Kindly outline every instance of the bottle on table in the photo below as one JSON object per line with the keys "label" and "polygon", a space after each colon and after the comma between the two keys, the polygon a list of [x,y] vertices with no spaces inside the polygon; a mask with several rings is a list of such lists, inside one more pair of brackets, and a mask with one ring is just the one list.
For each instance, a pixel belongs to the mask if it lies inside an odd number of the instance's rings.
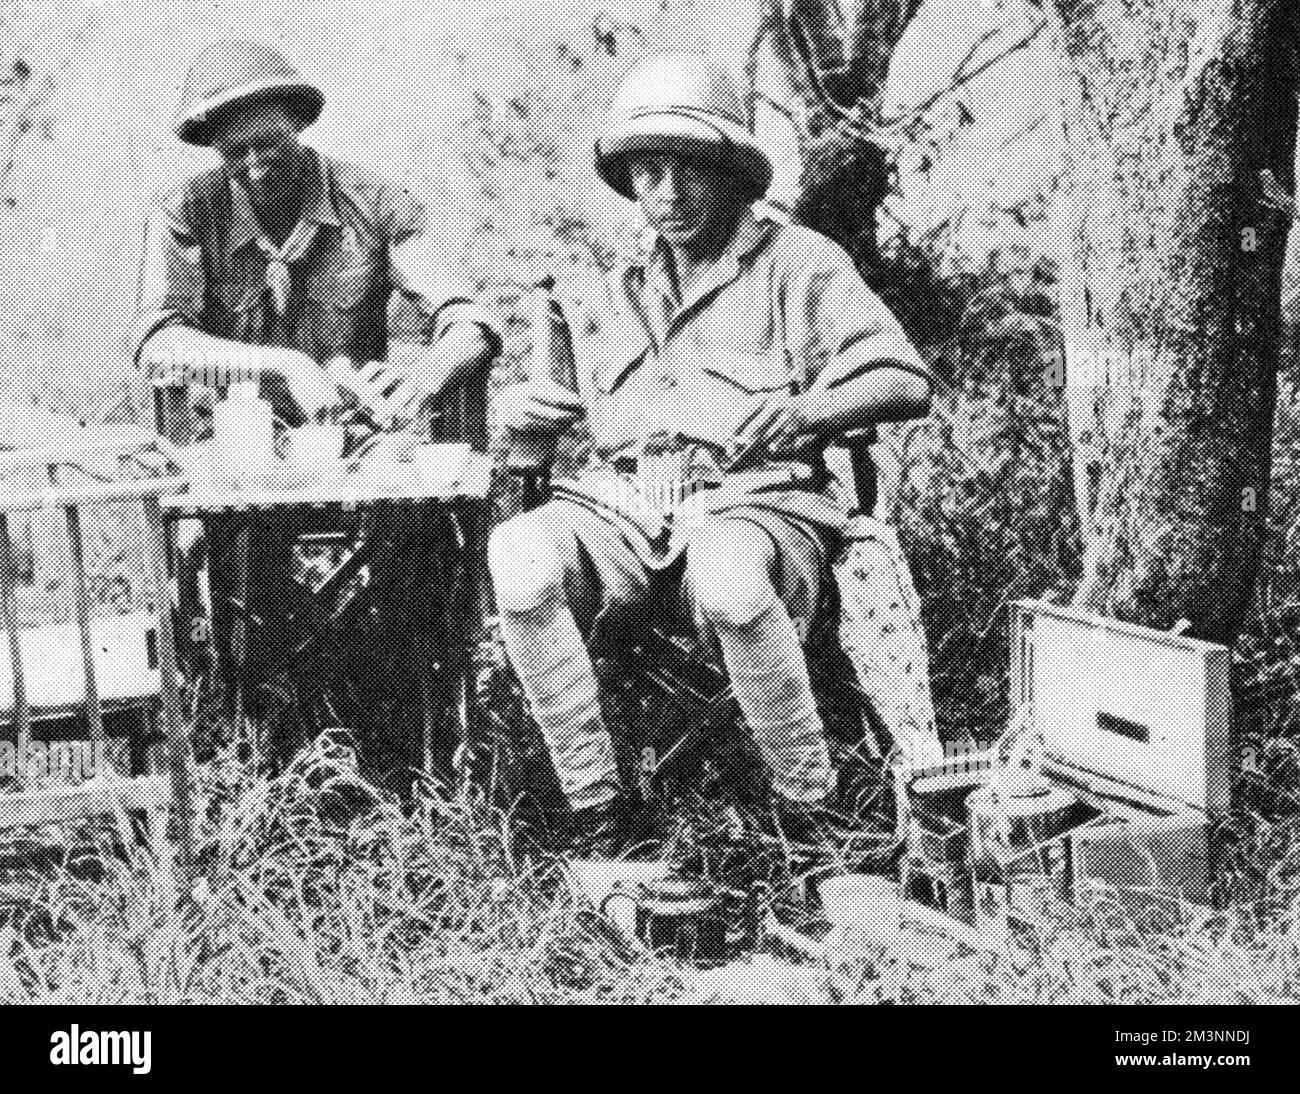
{"label": "bottle on table", "polygon": [[225,396],[213,409],[213,428],[215,445],[221,466],[230,475],[237,478],[264,472],[271,466],[274,459],[274,415],[270,403],[261,396],[257,381],[237,381],[229,385]]}
{"label": "bottle on table", "polygon": [[[550,380],[572,391],[578,390],[575,360],[571,332],[555,293],[555,279],[548,276],[537,283],[528,293],[528,310],[532,341],[527,370],[529,380]],[[540,476],[554,459],[558,438],[554,431],[541,432],[512,432],[506,456],[506,468],[515,474]]]}

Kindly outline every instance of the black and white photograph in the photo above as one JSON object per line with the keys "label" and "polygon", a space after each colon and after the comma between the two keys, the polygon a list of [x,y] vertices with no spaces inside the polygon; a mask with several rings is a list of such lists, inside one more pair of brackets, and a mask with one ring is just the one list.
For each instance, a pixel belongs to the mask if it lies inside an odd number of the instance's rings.
{"label": "black and white photograph", "polygon": [[[207,1041],[180,1005],[876,1005],[932,1008],[899,1029],[978,1030],[986,1064],[1016,1057],[1015,1027],[1099,1073],[1247,1069],[1287,1047],[1253,1008],[1300,1003],[1300,212],[1296,192],[1300,9],[1287,0],[0,0],[0,1000],[24,1009],[23,1053],[52,1072],[157,1076]],[[1056,1006],[1091,1008],[1068,1040]],[[1012,1005],[1025,1017],[932,1009]],[[262,1022],[228,1010],[231,1031]]]}

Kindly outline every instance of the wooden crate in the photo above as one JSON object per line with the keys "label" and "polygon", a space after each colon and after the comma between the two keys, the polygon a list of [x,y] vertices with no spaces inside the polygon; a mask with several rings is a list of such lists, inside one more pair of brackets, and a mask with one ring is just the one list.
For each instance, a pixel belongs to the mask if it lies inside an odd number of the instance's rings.
{"label": "wooden crate", "polygon": [[[937,795],[932,789],[948,783],[973,790],[987,783],[992,771],[989,756],[970,757],[909,773],[900,804],[909,829],[904,881],[918,895],[942,889],[944,909],[995,936],[1016,916],[1032,920],[1039,898],[1065,897],[1085,905],[1101,899],[1115,902],[1146,922],[1158,909],[1164,921],[1191,906],[1208,904],[1214,863],[1211,833],[1215,820],[1230,807],[1233,743],[1227,648],[1032,600],[1011,605],[1011,694],[1028,739],[1042,737],[1042,773],[1055,785],[1069,790],[1082,810],[1076,820],[1048,840],[1008,856],[1000,879],[974,878],[963,861],[964,838],[961,794]],[[1033,857],[1050,864],[1040,871],[1018,869]],[[935,817],[935,801],[942,801],[946,814]]]}
{"label": "wooden crate", "polygon": [[[142,478],[66,485],[61,470],[72,453],[45,451],[0,454],[0,469],[8,473],[7,489],[0,490],[0,621],[4,649],[0,651],[0,720],[13,726],[18,792],[0,793],[0,828],[56,823],[99,813],[135,811],[157,820],[169,804],[180,849],[178,864],[182,888],[187,882],[192,858],[190,826],[188,744],[182,727],[165,535],[159,498],[184,486],[182,479]],[[168,774],[164,777],[133,772],[128,778],[107,770],[75,785],[28,786],[25,764],[39,738],[32,734],[37,722],[84,713],[85,737],[94,745],[106,745],[105,714],[124,707],[159,709],[166,743]],[[137,613],[116,619],[93,619],[87,564],[84,514],[122,505],[138,506],[144,531],[142,554],[152,593],[153,610],[147,618]],[[16,593],[19,569],[10,529],[16,517],[58,514],[67,533],[72,622],[22,626]],[[16,474],[31,466],[45,469],[45,482],[37,489],[15,487]],[[116,444],[107,445],[115,462],[121,455]]]}

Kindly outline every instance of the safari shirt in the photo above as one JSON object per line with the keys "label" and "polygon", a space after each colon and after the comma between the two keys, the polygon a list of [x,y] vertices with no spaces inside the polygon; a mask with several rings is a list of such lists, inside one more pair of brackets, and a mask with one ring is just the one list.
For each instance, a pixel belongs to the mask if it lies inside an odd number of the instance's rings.
{"label": "safari shirt", "polygon": [[295,348],[322,362],[343,354],[358,363],[383,359],[389,354],[389,302],[396,303],[394,333],[416,342],[434,341],[452,322],[476,321],[496,340],[490,321],[474,302],[465,277],[447,268],[445,251],[429,238],[428,210],[407,187],[308,149],[307,188],[300,220],[315,232],[303,256],[290,264],[289,304],[282,315],[275,312],[267,282],[267,256],[257,242],[261,233],[246,190],[222,165],[197,175],[158,203],[147,226],[138,318],[132,338],[135,359],[150,335],[168,324],[184,324],[218,337],[254,344]]}
{"label": "safari shirt", "polygon": [[[930,372],[888,308],[865,284],[848,255],[830,239],[799,225],[782,224],[747,212],[711,276],[678,305],[672,287],[663,240],[656,239],[642,258],[614,276],[614,307],[598,336],[578,348],[593,365],[584,393],[595,450],[590,464],[574,479],[557,481],[555,493],[600,509],[619,521],[632,521],[649,540],[672,540],[654,555],[674,556],[682,544],[672,525],[681,526],[691,511],[757,507],[830,528],[842,528],[846,511],[830,484],[820,452],[812,451],[796,459],[764,459],[731,473],[726,445],[746,419],[777,392],[802,393],[818,381],[845,380],[878,367],[898,367],[930,379]],[[664,504],[645,496],[658,492]]]}

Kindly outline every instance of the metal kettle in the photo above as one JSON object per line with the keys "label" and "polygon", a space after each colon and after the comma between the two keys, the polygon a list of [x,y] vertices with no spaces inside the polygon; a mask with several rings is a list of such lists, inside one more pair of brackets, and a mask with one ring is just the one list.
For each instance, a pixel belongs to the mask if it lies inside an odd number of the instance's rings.
{"label": "metal kettle", "polygon": [[659,955],[682,962],[706,967],[723,963],[726,959],[727,920],[723,893],[704,878],[678,873],[671,873],[660,879],[639,884],[635,892],[618,891],[610,894],[601,904],[600,911],[604,915],[613,901],[623,899],[631,901],[635,909],[635,932],[646,948]]}

